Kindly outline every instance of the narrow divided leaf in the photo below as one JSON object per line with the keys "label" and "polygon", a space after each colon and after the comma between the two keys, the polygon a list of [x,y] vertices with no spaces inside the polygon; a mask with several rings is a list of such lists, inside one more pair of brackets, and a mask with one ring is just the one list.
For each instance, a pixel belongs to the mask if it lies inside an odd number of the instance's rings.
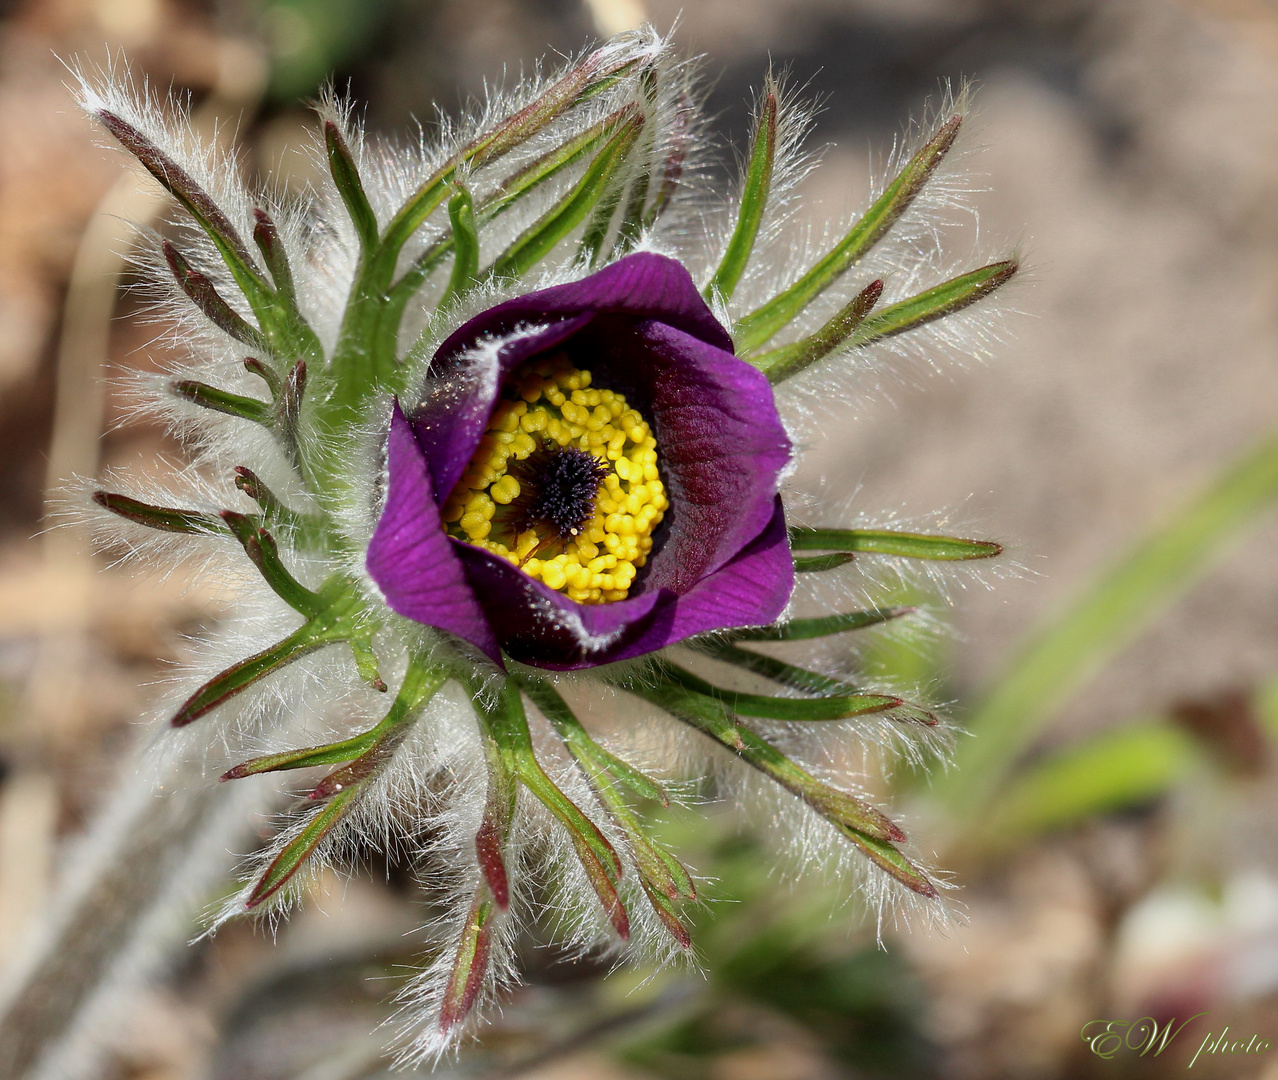
{"label": "narrow divided leaf", "polygon": [[[670,679],[686,690],[721,701],[735,712],[755,717],[797,721],[823,721],[840,720],[899,707],[906,702],[895,696],[852,692],[809,698],[783,698],[724,690],[667,661],[661,668]],[[808,676],[821,677],[809,672]]]}
{"label": "narrow divided leaf", "polygon": [[242,545],[245,551],[271,589],[292,608],[309,618],[319,614],[327,604],[319,595],[303,586],[284,565],[280,557],[275,539],[265,528],[261,528],[257,518],[231,511],[223,511],[221,517]]}
{"label": "narrow divided leaf", "polygon": [[312,651],[340,639],[316,634],[308,623],[284,640],[231,666],[207,682],[188,698],[171,720],[172,727],[182,727],[202,717],[222,703],[260,680]]}
{"label": "narrow divided leaf", "polygon": [[336,124],[329,119],[324,125],[324,134],[330,173],[355,228],[364,252],[371,252],[378,243],[379,230],[376,218],[363,187],[362,180],[350,149]]}
{"label": "narrow divided leaf", "polygon": [[690,131],[693,112],[686,95],[681,95],[666,140],[669,149],[661,170],[661,179],[651,203],[646,213],[644,223],[650,229],[670,205],[679,187],[687,161],[690,138]]}
{"label": "narrow divided leaf", "polygon": [[751,151],[739,201],[737,221],[722,260],[704,291],[708,300],[716,294],[726,301],[730,298],[747,266],[761,227],[770,191],[776,148],[778,106],[775,87],[769,85],[757,116]]}
{"label": "narrow divided leaf", "polygon": [[822,572],[838,568],[855,560],[855,554],[848,552],[835,552],[828,554],[808,557],[794,556],[793,560],[795,574],[801,573]]}
{"label": "narrow divided leaf", "polygon": [[165,240],[162,245],[163,254],[176,281],[189,298],[208,319],[230,336],[257,351],[267,351],[269,346],[261,332],[246,321],[223,299],[208,276],[194,269],[169,241]]}
{"label": "narrow divided leaf", "polygon": [[282,388],[281,378],[271,366],[254,357],[245,357],[244,364],[246,369],[260,378],[266,383],[273,399],[278,398]]}
{"label": "narrow divided leaf", "polygon": [[272,409],[269,404],[256,399],[226,391],[195,380],[176,380],[170,383],[170,389],[175,395],[202,407],[269,426],[272,420]]}
{"label": "narrow divided leaf", "polygon": [[275,429],[281,441],[290,454],[295,465],[300,464],[301,454],[299,439],[299,426],[307,379],[307,363],[303,360],[297,360],[289,370],[275,408]]}
{"label": "narrow divided leaf", "polygon": [[752,730],[740,724],[725,703],[666,681],[655,686],[625,685],[627,691],[652,702],[686,723],[721,743],[751,765],[809,804],[815,810],[835,823],[871,839],[891,843],[904,841],[905,837],[901,830],[883,814],[852,796],[822,783]]}
{"label": "narrow divided leaf", "polygon": [[742,649],[726,641],[711,641],[698,643],[699,649],[715,659],[728,663],[788,687],[817,694],[834,694],[855,692],[855,688],[840,680],[793,665],[774,657]]}
{"label": "narrow divided leaf", "polygon": [[918,608],[907,606],[894,606],[814,618],[793,619],[767,627],[746,628],[725,632],[723,636],[733,641],[785,641],[808,640],[878,625],[914,613]]}
{"label": "narrow divided leaf", "polygon": [[796,374],[822,359],[852,336],[863,323],[882,293],[883,281],[876,279],[859,292],[850,302],[813,334],[793,343],[750,358],[750,363],[764,373],[773,384],[778,383]]}
{"label": "narrow divided leaf", "polygon": [[101,110],[95,114],[103,125],[192,216],[214,243],[237,283],[254,306],[270,292],[253,266],[249,251],[231,221],[216,203],[187,172],[140,131],[121,117],[109,111]]}
{"label": "narrow divided leaf", "polygon": [[472,142],[424,183],[399,212],[386,231],[384,246],[392,260],[415,230],[440,204],[446,196],[447,188],[459,165],[466,163],[478,169],[530,139],[576,103],[606,88],[612,80],[634,65],[635,61],[607,63],[607,53],[600,50],[586,57],[533,102]]}
{"label": "narrow divided leaf", "polygon": [[262,256],[279,294],[290,306],[297,307],[293,277],[287,254],[274,221],[266,211],[256,207],[253,212],[254,220],[253,238]]}
{"label": "narrow divided leaf", "polygon": [[938,895],[936,888],[924,873],[917,868],[891,844],[874,838],[849,828],[842,828],[843,833],[873,862],[897,881],[914,892],[932,900]]}
{"label": "narrow divided leaf", "polygon": [[[475,212],[477,229],[482,228],[519,200],[598,147],[614,134],[620,126],[637,114],[637,106],[631,103],[525,166],[502,183],[495,194],[489,197]],[[402,308],[430,274],[453,249],[454,237],[449,233],[424,251],[391,289],[392,305]]]}
{"label": "narrow divided leaf", "polygon": [[579,181],[537,222],[515,241],[494,263],[488,272],[495,277],[518,277],[542,259],[575,228],[581,223],[611,188],[616,174],[637,137],[643,121],[641,116],[636,116],[615,134],[592,161]]}
{"label": "narrow divided leaf", "polygon": [[92,498],[95,503],[117,515],[135,523],[162,531],[195,535],[224,534],[226,530],[221,522],[213,516],[196,511],[155,506],[123,495],[99,490],[93,493]]}
{"label": "narrow divided leaf", "polygon": [[472,902],[458,947],[440,1009],[439,1025],[442,1032],[448,1032],[464,1021],[476,1003],[487,973],[492,941],[492,922],[496,914],[496,905],[486,884],[481,884]]}
{"label": "narrow divided leaf", "polygon": [[523,690],[553,726],[573,755],[592,769],[606,772],[617,782],[627,787],[638,796],[669,805],[669,798],[659,784],[645,774],[609,752],[593,739],[559,693],[549,682],[535,678],[520,678]]}
{"label": "narrow divided leaf", "polygon": [[803,527],[791,527],[789,535],[791,550],[832,550],[881,554],[937,561],[962,561],[989,558],[1001,554],[1003,547],[998,543],[926,534],[881,530],[822,529]]}
{"label": "narrow divided leaf", "polygon": [[479,265],[480,243],[476,225],[473,203],[470,192],[460,184],[447,205],[452,234],[452,244],[454,252],[454,262],[450,279],[444,294],[439,303],[441,309],[455,298],[470,289],[476,281]]}
{"label": "narrow divided leaf", "polygon": [[234,482],[237,488],[258,504],[262,511],[262,516],[268,527],[280,527],[300,532],[316,533],[323,527],[319,518],[292,510],[251,470],[243,466],[236,466],[234,470]]}
{"label": "narrow divided leaf", "polygon": [[362,788],[356,785],[340,792],[315,815],[302,833],[279,854],[260,879],[245,903],[247,910],[256,907],[275,893],[293,876],[322,840],[352,807]]}
{"label": "narrow divided leaf", "polygon": [[837,245],[791,286],[736,324],[732,331],[740,353],[751,352],[770,339],[802,311],[814,299],[868,252],[904,214],[952,146],[962,123],[962,116],[956,115],[948,120],[890,183],[882,194]]}
{"label": "narrow divided leaf", "polygon": [[682,898],[695,900],[695,888],[690,876],[680,862],[647,836],[638,818],[621,797],[618,787],[624,784],[644,797],[658,799],[668,805],[667,797],[653,781],[599,746],[588,734],[554,687],[541,678],[521,679],[524,690],[553,725],[583,770],[600,803],[626,835],[644,889],[658,916],[683,948],[690,948],[690,937],[677,916],[673,903]]}
{"label": "narrow divided leaf", "polygon": [[[470,689],[480,723],[487,773],[487,788],[485,808],[475,840],[478,863],[496,906],[503,911],[509,906],[510,892],[503,851],[513,817],[517,793],[515,776],[500,737],[517,719],[511,719],[512,704],[510,691],[505,690],[494,704],[486,699],[483,686],[471,685]],[[522,710],[515,690],[514,707]]]}
{"label": "narrow divided leaf", "polygon": [[903,301],[889,306],[865,318],[851,339],[853,345],[859,347],[909,330],[955,313],[977,302],[1010,280],[1020,268],[1016,260],[1003,260],[954,278]]}

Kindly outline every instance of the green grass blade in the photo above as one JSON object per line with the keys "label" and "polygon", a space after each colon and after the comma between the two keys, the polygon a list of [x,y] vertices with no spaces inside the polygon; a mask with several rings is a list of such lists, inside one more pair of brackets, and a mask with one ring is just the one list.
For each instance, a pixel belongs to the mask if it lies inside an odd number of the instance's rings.
{"label": "green grass blade", "polygon": [[1201,575],[1221,553],[1278,500],[1278,438],[1272,434],[1221,473],[1207,490],[1162,526],[1149,534],[1067,609],[1046,625],[994,687],[966,724],[975,738],[964,740],[956,753],[955,767],[935,779],[935,797],[954,809],[975,810],[998,791],[1017,758],[1029,747],[1053,713]]}
{"label": "green grass blade", "polygon": [[1080,744],[1067,747],[1025,769],[1011,781],[984,818],[983,839],[996,844],[1015,842],[1098,815],[1133,808],[1168,792],[1203,763],[1203,755],[1191,735],[1165,722],[1152,720],[1105,731]]}

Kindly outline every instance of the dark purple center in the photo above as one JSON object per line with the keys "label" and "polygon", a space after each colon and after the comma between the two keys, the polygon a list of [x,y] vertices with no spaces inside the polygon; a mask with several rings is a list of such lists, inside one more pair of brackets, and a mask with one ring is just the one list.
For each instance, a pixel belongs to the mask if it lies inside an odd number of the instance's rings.
{"label": "dark purple center", "polygon": [[516,534],[532,529],[543,535],[549,534],[564,542],[577,535],[594,514],[599,485],[610,470],[591,453],[576,447],[561,447],[544,441],[527,459],[510,465],[509,472],[520,482],[520,495],[510,503],[510,521]]}

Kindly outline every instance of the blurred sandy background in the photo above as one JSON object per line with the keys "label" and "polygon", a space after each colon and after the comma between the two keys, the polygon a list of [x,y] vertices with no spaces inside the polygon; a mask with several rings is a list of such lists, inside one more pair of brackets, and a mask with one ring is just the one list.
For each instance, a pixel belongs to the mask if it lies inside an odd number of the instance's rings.
{"label": "blurred sandy background", "polygon": [[[975,77],[988,190],[979,198],[986,250],[1023,239],[1033,272],[1010,293],[1012,338],[988,364],[893,391],[831,440],[806,477],[857,497],[857,507],[919,515],[949,507],[969,531],[1010,539],[1029,575],[960,593],[954,618],[962,636],[947,658],[951,692],[962,701],[981,691],[1032,629],[1139,534],[1278,421],[1278,3],[1261,0],[708,0],[683,7],[680,46],[704,54],[723,133],[743,139],[748,92],[772,57],[825,100],[815,141],[834,143],[807,193],[832,213],[859,201],[874,157],[945,78]],[[645,17],[668,28],[675,0],[30,0],[0,4],[0,959],[43,900],[61,840],[81,826],[131,738],[130,725],[183,631],[217,616],[210,599],[91,565],[77,536],[38,537],[49,476],[124,464],[147,470],[173,448],[153,429],[118,426],[120,402],[101,386],[98,351],[116,368],[147,368],[163,347],[111,279],[123,233],[108,215],[143,219],[155,206],[120,182],[122,164],[72,108],[60,58],[123,49],[157,85],[191,90],[203,121],[230,120],[256,170],[288,169],[307,116],[295,104],[331,69],[367,108],[373,129],[400,130],[436,100],[447,108],[502,71]],[[1080,1058],[1077,1018],[1111,1003],[1128,973],[1109,955],[1116,905],[1134,905],[1155,871],[1096,870],[1089,839],[1042,845],[970,887],[971,927],[959,941],[907,940],[896,949],[913,967],[917,1036],[931,1047],[912,1076],[1130,1076],[1137,1063]],[[137,1001],[137,1025],[120,1033],[116,1076],[341,1079],[378,1073],[367,1033],[382,1015],[382,986],[362,977],[372,954],[389,964],[414,919],[408,888],[364,883],[292,925],[279,948],[245,930],[198,950],[167,986]],[[1059,714],[1048,741],[1228,688],[1251,687],[1278,674],[1278,528],[1270,520]],[[849,1064],[791,1021],[750,1011],[721,1049],[677,1066],[569,1045],[520,1075],[563,1078],[665,1075],[735,1080],[899,1075]],[[1241,1006],[1212,1014],[1278,1038],[1278,953]],[[521,1054],[538,1024],[557,1025],[555,978],[547,976],[511,1010]],[[1278,1076],[1278,1053],[1195,1066],[1213,1076]],[[1109,823],[1105,851],[1149,841],[1144,824]],[[1242,906],[1278,924],[1277,886]],[[1259,794],[1238,809],[1263,834],[1266,801]],[[63,322],[69,288],[87,316]],[[1146,1076],[1185,1066],[1140,1062]],[[1191,917],[1166,932],[1197,934]]]}

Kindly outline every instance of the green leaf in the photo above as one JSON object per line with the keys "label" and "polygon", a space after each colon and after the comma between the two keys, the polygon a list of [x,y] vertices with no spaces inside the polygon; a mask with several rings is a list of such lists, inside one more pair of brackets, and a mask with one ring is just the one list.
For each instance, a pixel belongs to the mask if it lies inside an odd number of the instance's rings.
{"label": "green leaf", "polygon": [[119,494],[99,490],[93,493],[92,498],[95,503],[117,515],[135,523],[161,531],[195,535],[220,535],[226,531],[221,521],[213,516],[196,511],[156,506]]}
{"label": "green leaf", "polygon": [[[604,245],[623,194],[624,185],[615,174],[621,170],[614,170],[611,181],[598,198],[590,215],[578,246],[578,257],[592,268],[598,267],[602,257]],[[620,232],[616,240],[620,242]]]}
{"label": "green leaf", "polygon": [[256,351],[263,352],[269,350],[269,344],[261,332],[246,321],[224,300],[209,277],[193,268],[168,240],[162,242],[162,251],[176,281],[188,297],[207,318],[230,336]]}
{"label": "green leaf", "polygon": [[851,552],[862,552],[941,561],[962,561],[988,558],[1002,554],[1002,546],[996,543],[935,535],[883,530],[852,530],[791,527],[789,534],[791,550],[820,550],[827,549]]}
{"label": "green leaf", "polygon": [[491,951],[493,917],[497,908],[486,884],[481,884],[473,900],[458,946],[440,1008],[439,1023],[441,1031],[448,1032],[464,1021],[476,1002],[485,980]]}
{"label": "green leaf", "polygon": [[[616,133],[617,129],[637,114],[637,106],[631,103],[606,117],[580,134],[531,162],[500,184],[496,193],[488,197],[475,212],[477,229],[481,229],[523,198],[595,149]],[[450,232],[424,251],[391,289],[391,308],[400,312],[425,280],[453,249],[454,239]]]}
{"label": "green leaf", "polygon": [[962,122],[962,117],[957,115],[949,119],[891,182],[883,193],[841,241],[794,284],[736,324],[732,331],[740,353],[749,353],[766,342],[801,312],[814,299],[868,252],[901,217],[924,186],[953,144]]}
{"label": "green leaf", "polygon": [[519,780],[564,826],[580,863],[614,927],[623,939],[629,936],[628,917],[614,886],[622,871],[622,865],[615,851],[600,831],[582,812],[546,775],[536,759],[517,680],[507,677],[502,688],[496,705],[482,698],[474,699],[486,735],[499,751],[508,772]]}
{"label": "green leaf", "polygon": [[938,895],[935,887],[928,878],[891,844],[848,828],[843,828],[843,832],[872,861],[901,884],[919,894],[933,899]]}
{"label": "green leaf", "polygon": [[883,814],[852,796],[822,783],[753,731],[739,723],[723,702],[695,692],[673,682],[664,682],[653,685],[623,685],[626,691],[651,702],[730,749],[748,763],[806,802],[825,817],[869,838],[898,843],[906,838],[900,829]]}
{"label": "green leaf", "polygon": [[779,383],[821,360],[850,337],[864,321],[882,293],[883,281],[876,279],[859,292],[850,302],[813,334],[798,341],[750,358],[749,362],[764,373],[773,384]]}
{"label": "green leaf", "polygon": [[836,552],[822,555],[807,557],[793,556],[795,574],[802,573],[823,572],[844,566],[855,560],[855,554],[848,552]]}
{"label": "green leaf", "polygon": [[591,769],[608,773],[614,780],[624,785],[640,797],[659,802],[664,806],[669,806],[669,798],[659,784],[621,759],[614,756],[592,738],[560,694],[549,682],[536,677],[520,676],[519,680],[523,690],[556,730],[572,754]]}
{"label": "green leaf", "polygon": [[280,642],[231,666],[204,684],[186,700],[171,720],[172,727],[182,727],[200,718],[233,696],[297,659],[340,638],[316,635],[309,622]]}
{"label": "green leaf", "polygon": [[269,404],[253,398],[225,391],[196,380],[176,380],[170,383],[170,389],[175,395],[202,407],[269,426],[272,421],[272,410]]}
{"label": "green leaf", "polygon": [[667,676],[684,689],[722,701],[735,712],[755,717],[799,721],[829,721],[846,719],[861,715],[888,710],[905,704],[903,700],[895,696],[860,693],[847,693],[811,698],[784,698],[730,691],[720,688],[674,664],[664,662],[661,667]]}
{"label": "green leaf", "polygon": [[300,424],[309,368],[304,360],[298,360],[290,368],[285,379],[284,385],[275,407],[274,422],[277,435],[290,456],[294,466],[300,470],[302,465],[302,457],[300,441]]}
{"label": "green leaf", "polygon": [[266,383],[271,395],[272,399],[278,398],[282,388],[282,382],[274,368],[255,357],[245,357],[244,364],[246,369],[260,378]]}
{"label": "green leaf", "polygon": [[438,306],[442,308],[474,285],[478,274],[480,243],[476,227],[472,197],[466,188],[459,185],[447,205],[452,232],[452,244],[454,252],[454,264],[448,285]]}
{"label": "green leaf", "polygon": [[256,311],[259,305],[270,303],[272,299],[269,288],[254,267],[248,249],[230,220],[216,203],[185,170],[139,130],[121,117],[109,111],[100,110],[95,114],[107,129],[190,214],[214,243],[235,280]]}
{"label": "green leaf", "polygon": [[837,694],[855,692],[855,688],[845,682],[788,663],[774,657],[738,648],[729,642],[711,639],[704,642],[698,642],[697,647],[713,658],[733,665],[788,687],[818,694]]}
{"label": "green leaf", "polygon": [[256,907],[275,893],[293,876],[322,840],[352,807],[364,788],[356,786],[340,792],[315,814],[303,832],[282,851],[271,864],[258,882],[245,904],[246,909]]}
{"label": "green leaf", "polygon": [[612,81],[633,66],[634,61],[611,62],[603,49],[588,56],[525,108],[476,138],[425,182],[399,212],[386,231],[384,248],[392,261],[407,240],[446,197],[447,187],[459,165],[466,163],[478,169],[527,141],[574,105],[612,85]]}
{"label": "green leaf", "polygon": [[981,300],[1011,279],[1019,269],[1017,260],[1003,260],[949,280],[906,300],[889,306],[865,318],[852,338],[852,345],[858,347],[901,333],[952,314]]}
{"label": "green leaf", "polygon": [[317,595],[322,601],[322,608],[293,633],[280,642],[231,666],[201,686],[181,707],[171,721],[174,727],[185,726],[260,680],[312,651],[330,644],[367,636],[371,632],[370,614],[365,610],[359,589],[349,579],[335,573],[319,590]]}
{"label": "green leaf", "polygon": [[786,641],[809,640],[844,632],[857,630],[884,623],[916,612],[918,608],[911,606],[895,606],[813,618],[793,619],[767,627],[745,628],[726,632],[724,636],[733,641]]}
{"label": "green leaf", "polygon": [[1068,746],[1027,767],[1005,788],[982,819],[985,837],[996,844],[1017,841],[1099,815],[1135,807],[1167,793],[1202,764],[1202,754],[1190,735],[1162,721],[1145,721],[1100,733],[1079,744]]}
{"label": "green leaf", "polygon": [[611,188],[616,173],[623,163],[640,130],[642,118],[637,116],[619,130],[604,146],[587,168],[583,176],[545,215],[514,242],[494,263],[488,273],[496,277],[519,277],[542,259],[582,221]]}
{"label": "green leaf", "polygon": [[298,582],[284,565],[279,555],[277,544],[272,535],[253,517],[232,511],[223,511],[221,517],[238,540],[271,589],[292,608],[309,618],[319,614],[326,605],[321,597]]}
{"label": "green leaf", "polygon": [[274,221],[266,211],[256,207],[253,212],[254,220],[253,238],[273,279],[278,294],[291,307],[296,311],[296,300],[294,280],[286,251]]}
{"label": "green leaf", "polygon": [[661,179],[654,197],[646,213],[644,223],[645,227],[651,228],[671,204],[682,180],[682,175],[687,163],[693,109],[686,95],[681,95],[665,141],[669,149],[661,170]]}
{"label": "green leaf", "polygon": [[936,798],[951,808],[974,811],[999,791],[1017,759],[1029,747],[1052,714],[1191,585],[1278,500],[1278,436],[1270,435],[1224,470],[1200,496],[1138,542],[1130,552],[1039,631],[967,721],[974,738],[963,740],[955,756],[956,766],[934,780]]}
{"label": "green leaf", "polygon": [[352,154],[339,129],[333,121],[325,120],[324,131],[327,154],[331,175],[359,237],[362,251],[371,252],[378,244],[379,230],[376,218],[363,187],[362,180]]}
{"label": "green leaf", "polygon": [[726,301],[730,299],[747,266],[762,223],[768,200],[774,165],[777,130],[777,104],[776,89],[770,80],[755,120],[755,128],[750,155],[739,201],[737,221],[722,260],[704,291],[705,298],[710,299],[716,294]]}
{"label": "green leaf", "polygon": [[262,511],[263,520],[269,528],[283,528],[303,535],[312,542],[311,546],[319,546],[322,539],[323,523],[320,518],[295,511],[283,503],[275,493],[251,470],[243,466],[236,466],[234,470],[234,482],[237,488],[258,504]]}

